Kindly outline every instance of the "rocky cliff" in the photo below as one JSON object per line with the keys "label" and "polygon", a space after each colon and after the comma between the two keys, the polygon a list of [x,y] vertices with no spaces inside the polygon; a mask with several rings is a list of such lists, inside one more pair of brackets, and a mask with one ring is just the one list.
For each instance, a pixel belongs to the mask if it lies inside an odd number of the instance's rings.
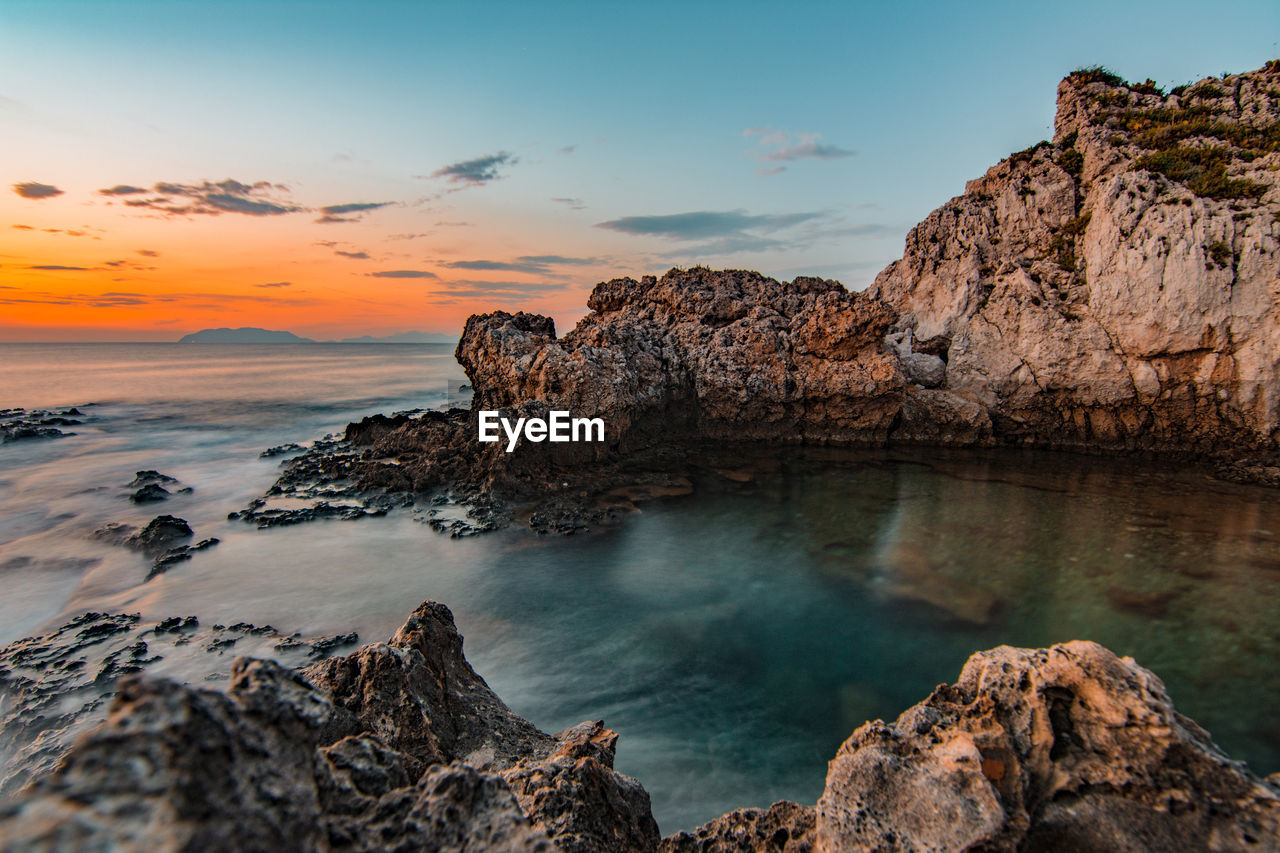
{"label": "rocky cliff", "polygon": [[1000,440],[1069,447],[1219,452],[1275,449],[1280,416],[1280,61],[1254,72],[1205,80],[1166,94],[1150,82],[1133,86],[1100,69],[1075,72],[1059,85],[1054,137],[1001,162],[909,232],[904,257],[881,272],[870,291],[898,311],[896,344],[904,351],[925,351],[945,358],[947,388],[987,408]]}
{"label": "rocky cliff", "polygon": [[730,813],[694,831],[660,838],[642,785],[612,768],[617,734],[589,721],[550,737],[510,711],[466,662],[451,613],[444,606],[427,601],[390,640],[294,672],[270,661],[239,658],[225,693],[137,675],[122,678],[105,722],[77,742],[52,774],[36,779],[17,800],[0,810],[0,850],[339,850],[684,851],[1032,850],[1266,850],[1280,844],[1280,789],[1223,756],[1203,730],[1175,712],[1158,677],[1092,643],[1076,642],[1035,651],[1002,647],[972,656],[955,685],[945,685],[891,723],[869,722],[851,735],[829,766],[825,791],[815,807],[788,802]]}
{"label": "rocky cliff", "polygon": [[[839,283],[804,277],[785,284],[751,272],[697,268],[599,283],[588,299],[590,313],[560,339],[549,317],[499,312],[471,317],[455,352],[475,389],[471,411],[353,424],[346,437],[364,449],[362,460],[343,472],[366,486],[421,492],[449,489],[485,509],[523,498],[553,504],[558,494],[581,496],[608,483],[620,460],[649,461],[697,439],[849,443],[917,442],[951,445],[1027,445],[1095,451],[1155,451],[1218,461],[1235,477],[1280,483],[1280,61],[1257,71],[1208,80],[1166,94],[1150,82],[1133,86],[1100,69],[1075,72],[1059,85],[1055,138],[1010,156],[910,231],[903,258],[888,266],[865,293],[849,293]],[[521,443],[513,453],[477,441],[476,412],[494,408],[509,416],[544,416],[552,408],[605,420],[608,440],[600,444]]]}

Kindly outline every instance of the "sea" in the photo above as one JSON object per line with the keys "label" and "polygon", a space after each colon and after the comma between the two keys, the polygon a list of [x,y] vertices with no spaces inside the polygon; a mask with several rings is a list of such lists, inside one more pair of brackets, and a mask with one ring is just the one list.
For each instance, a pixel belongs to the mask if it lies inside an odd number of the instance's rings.
{"label": "sea", "polygon": [[[1,344],[0,408],[80,408],[84,419],[67,437],[0,444],[0,644],[49,630],[86,611],[137,612],[147,619],[195,615],[204,623],[245,621],[309,635],[358,632],[362,642],[388,638],[421,600],[441,600],[454,611],[471,664],[512,708],[548,732],[599,718],[620,734],[616,767],[645,784],[663,833],[694,827],[731,809],[788,799],[813,804],[838,745],[866,720],[892,718],[956,676],[970,653],[1004,644],[1035,647],[1076,639],[1095,640],[1157,672],[1180,711],[1206,727],[1225,751],[1263,775],[1280,770],[1280,507],[1273,490],[1219,482],[1191,467],[1020,451],[749,449],[731,469],[691,468],[692,494],[648,502],[614,526],[580,535],[543,537],[519,528],[459,540],[434,532],[413,509],[351,521],[331,520],[263,530],[227,516],[270,488],[282,459],[261,457],[266,447],[315,441],[370,413],[443,407],[464,377],[447,345],[347,345]],[[200,539],[216,536],[221,543],[155,577],[143,555],[93,537],[107,523],[141,525],[161,513],[184,517]],[[134,505],[130,481],[142,470],[159,470],[190,490],[156,504]],[[197,658],[175,675],[198,683],[206,677]]]}

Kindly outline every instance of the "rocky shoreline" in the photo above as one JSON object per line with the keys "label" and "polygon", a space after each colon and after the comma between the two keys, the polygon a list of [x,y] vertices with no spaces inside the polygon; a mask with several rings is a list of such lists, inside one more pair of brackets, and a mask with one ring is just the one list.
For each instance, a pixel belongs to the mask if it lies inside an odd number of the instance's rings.
{"label": "rocky shoreline", "polygon": [[[276,490],[288,495],[301,471],[359,505],[316,506],[317,514],[355,517],[422,494],[470,512],[439,527],[458,535],[526,519],[537,530],[571,532],[608,518],[608,509],[586,507],[639,472],[668,469],[700,453],[699,441],[975,447],[1018,446],[1113,454],[1146,453],[1203,464],[1219,478],[1280,485],[1280,289],[1280,64],[1207,81],[1166,94],[1150,83],[1134,86],[1096,68],[1071,74],[1060,84],[1054,137],[1002,161],[909,232],[903,258],[889,265],[866,292],[850,293],[839,282],[802,277],[786,284],[749,271],[697,268],[599,283],[588,298],[589,314],[560,338],[548,316],[498,312],[470,317],[455,353],[475,390],[470,409],[370,417],[347,428],[342,442],[290,462]],[[513,420],[560,410],[605,420],[605,443],[520,443],[513,452],[477,441],[478,412],[487,408]],[[252,506],[247,519],[275,523]]]}
{"label": "rocky shoreline", "polygon": [[[551,737],[510,711],[468,664],[449,609],[425,601],[391,639],[293,671],[272,660],[237,658],[225,693],[138,674],[124,674],[102,724],[76,742],[49,775],[38,777],[0,813],[0,850],[139,849],[655,851],[1050,850],[1265,850],[1280,844],[1280,778],[1260,779],[1221,753],[1204,730],[1175,711],[1157,676],[1095,644],[1079,641],[1037,650],[1001,647],[972,656],[953,685],[943,685],[892,723],[872,720],[853,733],[829,764],[825,791],[814,806],[787,802],[735,811],[692,831],[661,838],[642,784],[612,769],[617,734],[590,720]],[[95,617],[101,633],[130,630],[119,618]],[[180,621],[151,630],[182,634],[196,627]]]}

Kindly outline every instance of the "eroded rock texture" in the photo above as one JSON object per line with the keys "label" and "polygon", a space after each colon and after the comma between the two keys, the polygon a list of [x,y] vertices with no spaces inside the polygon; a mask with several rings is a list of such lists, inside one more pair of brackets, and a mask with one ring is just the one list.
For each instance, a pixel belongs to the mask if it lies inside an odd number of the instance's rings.
{"label": "eroded rock texture", "polygon": [[638,782],[612,770],[616,735],[597,723],[585,723],[552,738],[508,710],[467,663],[449,610],[427,601],[388,643],[373,643],[348,656],[294,672],[271,661],[238,658],[225,693],[135,675],[122,678],[105,722],[79,741],[51,774],[38,779],[0,815],[0,850],[154,849],[159,850],[517,850],[522,851],[653,850],[660,841],[647,794]]}
{"label": "eroded rock texture", "polygon": [[1219,752],[1203,729],[1176,712],[1159,678],[1130,659],[1121,659],[1095,643],[1078,641],[1039,650],[1003,647],[971,656],[955,685],[942,686],[891,724],[876,720],[861,727],[842,746],[829,767],[826,788],[817,806],[817,850],[1149,851],[1172,850],[1266,850],[1280,844],[1280,792]]}
{"label": "eroded rock texture", "polygon": [[1067,447],[1217,452],[1274,451],[1280,422],[1280,222],[1280,66],[1272,62],[1259,71],[1204,81],[1166,96],[1151,84],[1131,86],[1102,71],[1077,72],[1060,83],[1054,139],[1003,160],[909,232],[904,257],[881,272],[870,291],[900,312],[895,331],[908,347],[946,359],[946,389],[988,409],[999,440]]}
{"label": "eroded rock texture", "polygon": [[0,850],[88,849],[662,851],[669,853],[892,851],[1071,851],[1272,850],[1280,843],[1280,790],[1223,756],[1203,730],[1176,712],[1157,676],[1093,643],[1075,642],[1037,651],[1002,647],[972,656],[954,685],[942,686],[891,724],[868,722],[848,739],[829,766],[826,788],[816,807],[787,802],[729,813],[698,829],[660,839],[643,786],[612,769],[617,735],[598,722],[581,723],[552,738],[508,710],[467,664],[448,609],[428,601],[391,640],[294,672],[274,662],[239,658],[225,693],[139,676],[123,679],[105,722],[74,745],[55,771],[37,781],[0,813]]}

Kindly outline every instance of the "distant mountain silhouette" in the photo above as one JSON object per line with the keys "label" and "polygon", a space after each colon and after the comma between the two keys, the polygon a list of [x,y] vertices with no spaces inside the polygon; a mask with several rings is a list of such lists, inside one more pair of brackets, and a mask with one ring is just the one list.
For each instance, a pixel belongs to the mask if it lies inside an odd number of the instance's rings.
{"label": "distant mountain silhouette", "polygon": [[247,327],[235,329],[225,328],[203,330],[183,336],[178,343],[229,344],[299,343],[316,343],[311,339],[297,336],[290,332]]}

